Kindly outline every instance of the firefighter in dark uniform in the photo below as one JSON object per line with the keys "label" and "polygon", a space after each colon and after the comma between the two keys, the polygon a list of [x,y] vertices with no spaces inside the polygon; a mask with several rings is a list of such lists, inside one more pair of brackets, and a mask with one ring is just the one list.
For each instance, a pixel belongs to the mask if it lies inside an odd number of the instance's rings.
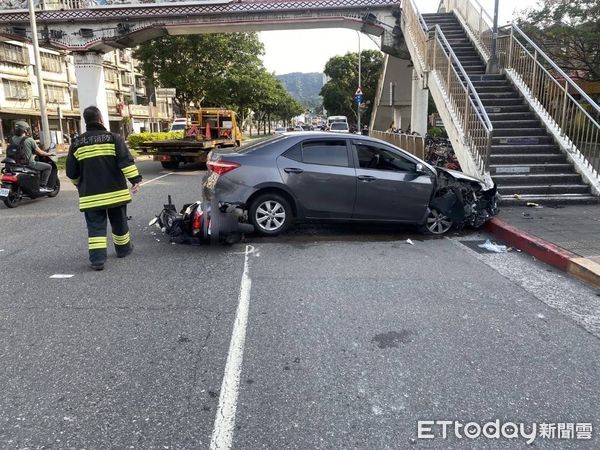
{"label": "firefighter in dark uniform", "polygon": [[88,231],[88,245],[91,268],[95,270],[103,270],[107,255],[107,217],[110,222],[112,230],[112,237],[117,257],[125,257],[133,251],[127,220],[127,205],[132,199],[131,194],[127,187],[127,179],[132,185],[131,192],[136,193],[139,189],[139,184],[142,178],[124,141],[119,135],[107,131],[103,125],[101,112],[96,106],[90,106],[84,110],[83,115],[87,131],[73,139],[66,162],[66,174],[78,188],[80,210],[84,213]]}

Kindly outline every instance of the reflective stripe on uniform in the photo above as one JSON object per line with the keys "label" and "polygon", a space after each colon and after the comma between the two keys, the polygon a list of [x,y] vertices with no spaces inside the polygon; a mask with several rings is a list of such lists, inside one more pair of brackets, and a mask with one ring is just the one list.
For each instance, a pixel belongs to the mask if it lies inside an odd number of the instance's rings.
{"label": "reflective stripe on uniform", "polygon": [[84,146],[77,149],[74,154],[75,158],[79,161],[95,157],[102,156],[116,156],[115,145],[114,143],[110,143],[106,144],[101,144]]}
{"label": "reflective stripe on uniform", "polygon": [[93,250],[106,249],[107,247],[107,238],[106,236],[103,236],[99,237],[89,237],[88,240],[88,248],[89,250]]}
{"label": "reflective stripe on uniform", "polygon": [[139,172],[135,164],[122,168],[121,170],[126,178],[131,179],[139,176]]}
{"label": "reflective stripe on uniform", "polygon": [[80,197],[79,205],[81,210],[112,205],[121,203],[131,201],[131,195],[128,189],[124,189],[116,191],[100,194],[85,196]]}
{"label": "reflective stripe on uniform", "polygon": [[130,241],[130,234],[128,231],[126,234],[122,235],[115,235],[113,232],[112,236],[114,244],[121,246],[127,245]]}

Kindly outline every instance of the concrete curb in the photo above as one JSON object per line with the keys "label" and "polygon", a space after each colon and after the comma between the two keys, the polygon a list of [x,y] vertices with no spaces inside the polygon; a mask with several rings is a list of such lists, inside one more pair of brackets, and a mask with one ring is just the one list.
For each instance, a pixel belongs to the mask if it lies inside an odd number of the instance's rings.
{"label": "concrete curb", "polygon": [[600,288],[600,264],[590,259],[581,257],[550,242],[527,233],[505,222],[498,218],[493,218],[485,224],[483,228],[487,231],[508,244],[544,262],[572,275],[581,280],[588,283],[597,288]]}

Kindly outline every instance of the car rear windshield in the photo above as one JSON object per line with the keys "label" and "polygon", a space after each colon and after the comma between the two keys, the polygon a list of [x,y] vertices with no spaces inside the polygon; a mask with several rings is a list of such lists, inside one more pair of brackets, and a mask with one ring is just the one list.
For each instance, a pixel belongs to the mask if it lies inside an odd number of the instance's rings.
{"label": "car rear windshield", "polygon": [[230,153],[242,154],[249,153],[253,151],[257,150],[267,145],[271,144],[280,140],[286,139],[286,135],[276,135],[263,139],[258,138],[258,142],[254,142],[243,145],[240,147],[231,147],[218,149],[213,152],[216,154],[225,154]]}
{"label": "car rear windshield", "polygon": [[347,130],[348,128],[347,124],[340,122],[336,122],[332,123],[330,128],[333,130]]}

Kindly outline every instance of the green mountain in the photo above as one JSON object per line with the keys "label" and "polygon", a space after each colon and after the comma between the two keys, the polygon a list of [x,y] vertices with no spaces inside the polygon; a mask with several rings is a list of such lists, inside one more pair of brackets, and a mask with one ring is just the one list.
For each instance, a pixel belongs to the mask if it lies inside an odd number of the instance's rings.
{"label": "green mountain", "polygon": [[320,106],[322,103],[322,99],[319,95],[321,89],[323,85],[323,73],[303,73],[295,72],[278,76],[276,77],[281,81],[288,92],[308,109],[313,109]]}

